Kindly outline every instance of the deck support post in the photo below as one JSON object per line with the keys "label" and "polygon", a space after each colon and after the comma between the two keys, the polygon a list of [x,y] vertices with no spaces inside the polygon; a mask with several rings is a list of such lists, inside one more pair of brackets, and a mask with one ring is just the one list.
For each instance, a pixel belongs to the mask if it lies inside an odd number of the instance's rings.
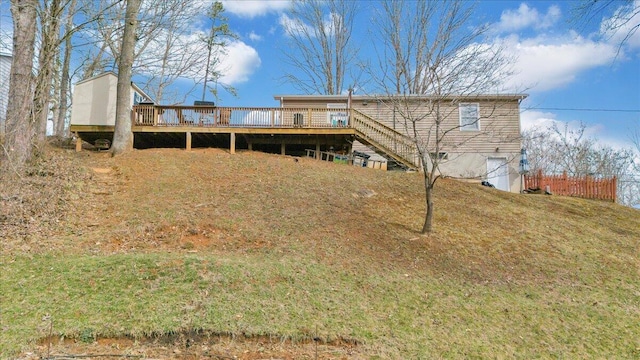
{"label": "deck support post", "polygon": [[82,140],[78,134],[76,133],[75,135],[76,139],[75,150],[76,152],[80,152],[82,149]]}
{"label": "deck support post", "polygon": [[230,132],[230,154],[235,154],[236,146],[236,134],[232,132],[231,134]]}
{"label": "deck support post", "polygon": [[284,141],[281,144],[281,155],[286,155],[286,145]]}
{"label": "deck support post", "polygon": [[320,148],[320,142],[318,139],[316,142],[316,148],[315,155],[316,159],[321,159]]}
{"label": "deck support post", "polygon": [[192,136],[191,132],[186,132],[186,151],[191,151],[192,143]]}
{"label": "deck support post", "polygon": [[251,151],[253,150],[253,146],[252,146],[253,144],[251,140],[248,140],[248,150]]}

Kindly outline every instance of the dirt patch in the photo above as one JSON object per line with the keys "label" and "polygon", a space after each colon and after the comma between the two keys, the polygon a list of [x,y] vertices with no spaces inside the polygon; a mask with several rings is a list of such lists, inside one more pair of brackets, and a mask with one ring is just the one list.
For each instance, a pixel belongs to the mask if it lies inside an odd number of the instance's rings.
{"label": "dirt patch", "polygon": [[111,172],[112,170],[113,169],[105,168],[92,168],[93,172],[95,172],[97,174],[107,174]]}
{"label": "dirt patch", "polygon": [[340,340],[327,343],[318,339],[295,341],[273,337],[252,337],[204,334],[192,332],[141,338],[125,337],[113,338],[91,338],[89,334],[81,339],[71,339],[52,336],[40,340],[33,352],[23,353],[18,359],[28,360],[43,359],[102,359],[106,358],[119,359],[174,359],[178,360],[205,359],[233,359],[244,360],[277,359],[287,360],[302,359],[367,359],[356,343]]}

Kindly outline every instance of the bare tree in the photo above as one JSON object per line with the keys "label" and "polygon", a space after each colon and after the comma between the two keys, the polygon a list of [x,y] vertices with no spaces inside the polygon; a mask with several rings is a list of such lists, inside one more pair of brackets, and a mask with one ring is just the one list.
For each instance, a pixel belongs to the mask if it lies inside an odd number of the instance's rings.
{"label": "bare tree", "polygon": [[112,155],[118,155],[132,148],[133,144],[133,135],[131,129],[131,76],[136,40],[136,30],[138,22],[137,18],[141,3],[141,0],[128,0],[126,6],[124,30],[122,38],[121,50],[118,62],[118,77],[116,101],[116,114],[115,127],[111,150]]}
{"label": "bare tree", "polygon": [[301,91],[311,94],[340,94],[354,84],[346,84],[345,73],[355,70],[357,51],[352,42],[352,35],[354,19],[357,12],[357,2],[346,0],[302,0],[294,2],[283,24],[290,41],[289,48],[284,52],[285,62],[298,72],[287,72],[284,77],[284,81],[289,81]]}
{"label": "bare tree", "polygon": [[10,76],[9,93],[6,116],[6,136],[2,156],[7,160],[2,162],[3,167],[11,165],[15,168],[21,168],[32,156],[31,136],[33,129],[33,118],[32,114],[33,106],[33,66],[35,37],[37,29],[37,0],[11,0],[11,10],[13,21],[13,59]]}
{"label": "bare tree", "polygon": [[65,1],[61,0],[43,1],[39,13],[41,28],[41,40],[38,61],[38,72],[36,80],[34,99],[34,109],[35,127],[33,143],[37,148],[41,148],[46,138],[46,130],[48,117],[50,110],[50,104],[55,63],[59,50],[60,28],[60,20],[65,7]]}
{"label": "bare tree", "polygon": [[[134,54],[133,73],[145,91],[158,102],[183,102],[187,95],[171,93],[171,85],[180,78],[190,79],[194,81],[194,87],[188,92],[195,91],[196,84],[201,84],[203,77],[202,70],[206,64],[208,38],[213,33],[203,34],[193,26],[193,20],[212,10],[206,8],[203,2],[196,2],[189,0],[160,0],[142,2],[138,18],[139,26],[136,33],[137,39]],[[87,16],[101,14],[88,33],[87,43],[93,45],[86,53],[83,79],[87,78],[108,70],[118,71],[115,59],[119,58],[124,8],[124,3],[107,0],[88,2],[91,6],[86,12]],[[212,29],[214,36],[212,47],[210,66],[212,70],[208,72],[210,81],[212,74],[220,77],[223,70],[216,67],[217,54],[225,52],[226,40],[233,37],[222,14],[223,9],[221,3],[213,2],[212,9],[220,8],[215,15],[209,15],[213,22]]]}
{"label": "bare tree", "polygon": [[[37,90],[38,106],[41,120],[40,137],[42,138],[46,129],[46,120],[49,107],[53,113],[53,130],[56,135],[65,136],[66,123],[69,104],[68,103],[71,74],[71,59],[74,54],[75,47],[73,40],[78,38],[78,34],[82,35],[94,23],[103,17],[101,12],[96,13],[86,12],[87,3],[82,3],[78,10],[78,0],[53,0],[48,2],[44,2],[40,17],[42,25],[41,29],[43,41],[40,51],[40,69],[38,73]],[[74,19],[80,11],[85,11],[85,16],[81,17],[82,21],[76,23]],[[104,12],[115,6],[117,2],[106,6]],[[59,30],[64,22],[63,32]]]}
{"label": "bare tree", "polygon": [[[440,176],[440,165],[446,152],[454,152],[466,142],[481,138],[491,132],[492,139],[502,138],[506,142],[517,142],[519,134],[499,134],[500,130],[489,119],[494,117],[495,107],[481,111],[476,107],[459,107],[479,94],[496,91],[501,80],[507,75],[507,60],[499,47],[480,43],[488,28],[482,26],[474,27],[469,23],[474,9],[467,1],[389,1],[382,1],[382,9],[375,26],[382,49],[378,48],[378,68],[372,71],[371,76],[377,87],[384,95],[380,99],[398,119],[401,128],[415,143],[423,170],[426,210],[422,233],[432,231],[434,210],[433,195],[434,187]],[[486,119],[481,130],[479,124],[481,118]],[[465,121],[458,121],[464,111]],[[461,130],[473,129],[462,134]]]}
{"label": "bare tree", "polygon": [[[64,36],[64,49],[62,52],[62,59],[59,90],[57,94],[58,98],[58,112],[54,126],[56,135],[64,137],[67,135],[66,130],[66,121],[69,104],[68,105],[70,78],[70,66],[72,51],[72,36]],[[73,16],[76,10],[77,0],[71,0],[71,1],[67,8],[67,12],[64,27],[64,33],[71,34],[73,29]]]}
{"label": "bare tree", "polygon": [[584,124],[575,129],[569,128],[568,123],[561,126],[555,124],[547,129],[535,129],[524,132],[523,137],[523,143],[528,152],[528,160],[533,171],[541,170],[548,174],[559,174],[566,173],[571,176],[580,177],[584,176],[605,177],[609,178],[614,177],[618,178],[617,201],[622,204],[632,206],[640,204],[640,168],[638,164],[640,151],[636,154],[633,149],[614,149],[613,147],[601,144],[596,138],[586,136],[585,132],[586,128]]}
{"label": "bare tree", "polygon": [[600,26],[600,30],[604,35],[617,41],[620,49],[640,28],[640,2],[636,0],[582,0],[574,5],[574,21],[579,23],[588,24],[598,21]]}
{"label": "bare tree", "polygon": [[[183,102],[189,94],[170,92],[171,85],[179,78],[187,78],[193,76],[194,69],[201,69],[203,65],[203,55],[205,51],[199,38],[194,34],[193,19],[201,15],[204,10],[201,3],[188,0],[172,0],[176,5],[172,11],[168,13],[156,35],[152,36],[152,42],[144,54],[140,54],[134,65],[135,72],[145,80],[140,84],[153,99],[159,103],[172,103]],[[195,86],[188,93],[195,91]]]}
{"label": "bare tree", "polygon": [[631,140],[633,144],[634,145],[639,157],[640,157],[640,129],[636,129],[630,136]]}

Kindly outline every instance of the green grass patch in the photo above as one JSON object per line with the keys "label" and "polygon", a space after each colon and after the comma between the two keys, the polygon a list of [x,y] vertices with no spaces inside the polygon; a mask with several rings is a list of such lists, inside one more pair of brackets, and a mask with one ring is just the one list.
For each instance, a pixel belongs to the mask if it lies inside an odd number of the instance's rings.
{"label": "green grass patch", "polygon": [[193,330],[225,334],[264,335],[301,340],[317,336],[327,341],[345,339],[360,342],[370,355],[386,358],[467,357],[640,357],[640,317],[638,288],[628,279],[609,280],[595,288],[590,284],[554,285],[542,286],[468,283],[386,271],[365,274],[341,271],[311,260],[259,256],[219,257],[194,254],[133,254],[105,256],[41,256],[4,259],[2,270],[2,335],[0,339],[0,357],[7,358],[48,334],[52,320],[54,334],[89,341],[96,336],[150,336]]}

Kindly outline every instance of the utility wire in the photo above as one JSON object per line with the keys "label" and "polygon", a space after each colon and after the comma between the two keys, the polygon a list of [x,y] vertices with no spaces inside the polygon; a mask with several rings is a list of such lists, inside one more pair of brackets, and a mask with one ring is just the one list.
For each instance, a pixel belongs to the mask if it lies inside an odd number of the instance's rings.
{"label": "utility wire", "polygon": [[566,111],[575,111],[598,112],[621,112],[636,113],[640,113],[640,109],[608,109],[586,108],[567,108],[545,107],[531,107],[523,110],[522,109],[522,113],[528,110],[543,110]]}

